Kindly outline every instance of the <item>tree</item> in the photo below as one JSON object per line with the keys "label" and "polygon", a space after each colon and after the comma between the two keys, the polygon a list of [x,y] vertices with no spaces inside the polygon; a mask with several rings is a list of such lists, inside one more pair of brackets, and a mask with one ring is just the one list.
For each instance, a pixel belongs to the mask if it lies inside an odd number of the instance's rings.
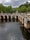
{"label": "tree", "polygon": [[30,12],[30,5],[28,8],[28,12]]}
{"label": "tree", "polygon": [[20,7],[19,6],[18,12],[26,12],[27,10],[28,9],[24,6]]}

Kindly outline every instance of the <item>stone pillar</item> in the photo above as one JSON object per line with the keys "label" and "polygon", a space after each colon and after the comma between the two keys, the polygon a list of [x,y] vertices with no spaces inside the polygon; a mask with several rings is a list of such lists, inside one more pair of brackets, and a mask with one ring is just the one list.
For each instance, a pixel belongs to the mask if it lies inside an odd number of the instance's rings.
{"label": "stone pillar", "polygon": [[22,24],[24,24],[24,18],[22,18]]}
{"label": "stone pillar", "polygon": [[27,24],[27,18],[24,18],[24,26],[27,30],[28,29]]}
{"label": "stone pillar", "polygon": [[27,26],[29,30],[30,28],[30,21],[27,21]]}

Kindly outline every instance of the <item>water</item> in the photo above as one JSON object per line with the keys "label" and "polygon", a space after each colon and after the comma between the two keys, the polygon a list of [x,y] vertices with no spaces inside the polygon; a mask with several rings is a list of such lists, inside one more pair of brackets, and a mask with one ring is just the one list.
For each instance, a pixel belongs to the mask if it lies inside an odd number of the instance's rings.
{"label": "water", "polygon": [[[23,25],[20,24],[20,23],[17,22],[9,22],[9,23],[7,22],[6,23],[0,23],[0,40],[27,40],[28,39],[29,40],[30,38],[26,38],[26,36],[28,37],[30,37],[30,36],[27,36],[27,33],[25,33],[24,29],[23,29]],[[26,36],[25,36],[26,35]]]}

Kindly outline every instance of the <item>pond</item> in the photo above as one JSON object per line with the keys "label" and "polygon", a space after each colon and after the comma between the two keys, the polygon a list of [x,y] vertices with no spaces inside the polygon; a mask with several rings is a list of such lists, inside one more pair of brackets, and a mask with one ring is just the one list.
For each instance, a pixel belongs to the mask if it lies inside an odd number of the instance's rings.
{"label": "pond", "polygon": [[0,40],[30,40],[30,34],[25,31],[24,30],[23,25],[21,23],[17,22],[3,22],[5,23],[0,23]]}

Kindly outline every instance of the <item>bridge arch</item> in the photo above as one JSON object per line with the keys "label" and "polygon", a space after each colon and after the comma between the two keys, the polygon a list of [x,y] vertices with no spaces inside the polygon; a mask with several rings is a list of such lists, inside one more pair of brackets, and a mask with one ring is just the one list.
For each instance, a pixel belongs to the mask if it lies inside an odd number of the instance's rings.
{"label": "bridge arch", "polygon": [[5,22],[7,22],[7,16],[5,14]]}
{"label": "bridge arch", "polygon": [[18,16],[16,16],[16,22],[18,22]]}
{"label": "bridge arch", "polygon": [[12,21],[15,22],[15,16],[12,16]]}
{"label": "bridge arch", "polygon": [[1,22],[5,21],[2,19],[4,19],[2,14],[1,17]]}
{"label": "bridge arch", "polygon": [[9,20],[10,23],[11,21],[11,17],[10,15],[8,20]]}

